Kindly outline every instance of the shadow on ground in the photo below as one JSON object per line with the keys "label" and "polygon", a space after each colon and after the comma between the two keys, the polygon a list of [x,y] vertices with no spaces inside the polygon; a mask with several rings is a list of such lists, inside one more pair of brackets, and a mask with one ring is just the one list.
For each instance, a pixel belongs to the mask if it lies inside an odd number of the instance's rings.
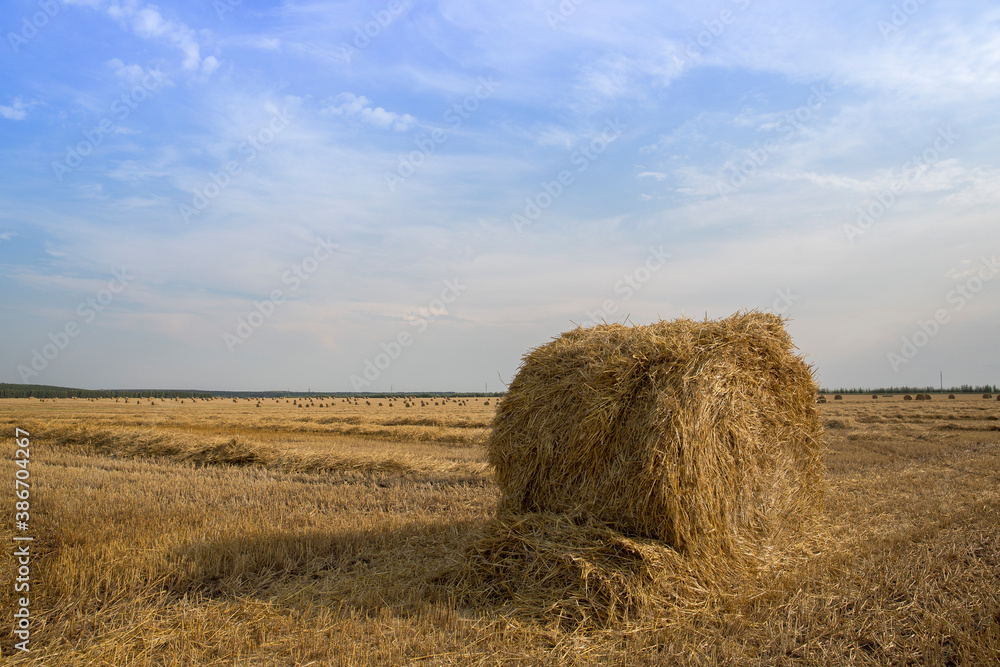
{"label": "shadow on ground", "polygon": [[294,607],[324,605],[367,612],[389,609],[401,613],[422,608],[430,603],[446,602],[453,597],[452,576],[461,565],[466,542],[481,526],[483,521],[412,523],[393,528],[335,533],[318,531],[280,533],[230,538],[187,545],[174,550],[168,557],[170,574],[163,586],[169,594],[193,600],[255,599]]}

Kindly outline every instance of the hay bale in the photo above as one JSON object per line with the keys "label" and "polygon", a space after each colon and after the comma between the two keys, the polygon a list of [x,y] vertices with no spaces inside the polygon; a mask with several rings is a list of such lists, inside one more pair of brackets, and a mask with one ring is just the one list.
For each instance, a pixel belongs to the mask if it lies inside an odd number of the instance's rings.
{"label": "hay bale", "polygon": [[953,394],[949,394],[948,399],[954,399],[957,397]]}
{"label": "hay bale", "polygon": [[827,400],[825,396],[819,396],[816,402],[819,404],[823,404],[827,403]]}
{"label": "hay bale", "polygon": [[984,399],[991,399],[992,397],[993,396],[989,393],[984,393],[983,396]]}
{"label": "hay bale", "polygon": [[787,529],[796,528],[817,504],[822,491],[821,429],[814,401],[817,389],[809,366],[796,353],[780,317],[768,313],[748,312],[717,321],[674,320],[643,326],[607,324],[573,330],[528,353],[497,409],[486,450],[501,491],[500,514],[573,513],[590,517],[631,537],[655,538],[683,553],[751,554]]}
{"label": "hay bale", "polygon": [[[903,398],[904,401],[909,401],[914,400],[913,396],[906,394]],[[918,394],[918,399],[916,400],[919,400],[919,396]]]}
{"label": "hay bale", "polygon": [[876,399],[876,400],[880,397],[876,394],[873,394],[872,397],[872,399]]}
{"label": "hay bale", "polygon": [[843,398],[843,396],[839,394],[838,394],[834,396],[834,400],[842,400]]}

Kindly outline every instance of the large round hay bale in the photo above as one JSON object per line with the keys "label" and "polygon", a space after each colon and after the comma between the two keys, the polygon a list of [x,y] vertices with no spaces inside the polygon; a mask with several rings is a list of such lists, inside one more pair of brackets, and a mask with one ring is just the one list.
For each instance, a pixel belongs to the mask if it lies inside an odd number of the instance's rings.
{"label": "large round hay bale", "polygon": [[[907,394],[903,396],[903,400],[905,401],[909,401],[914,400],[913,396]],[[918,394],[917,399],[917,400],[921,400]]]}
{"label": "large round hay bale", "polygon": [[745,552],[787,528],[799,525],[820,497],[823,477],[820,455],[822,431],[815,406],[816,386],[809,366],[797,354],[779,316],[751,311],[716,321],[673,320],[642,326],[607,324],[573,330],[528,353],[497,410],[486,449],[502,494],[499,512],[518,514],[541,512],[570,513],[593,517],[627,535],[660,539],[679,551]]}

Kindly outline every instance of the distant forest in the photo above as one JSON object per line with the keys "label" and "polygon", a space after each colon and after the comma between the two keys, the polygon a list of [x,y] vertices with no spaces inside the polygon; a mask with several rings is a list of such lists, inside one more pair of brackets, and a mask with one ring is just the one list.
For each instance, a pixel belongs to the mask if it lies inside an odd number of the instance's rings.
{"label": "distant forest", "polygon": [[244,391],[170,390],[152,390],[124,389],[90,390],[43,385],[0,383],[0,398],[115,398],[119,397],[140,398],[199,398],[222,397],[228,398],[329,397],[333,398],[346,397],[387,397],[392,396],[421,398],[445,396],[450,397],[491,397],[502,396],[505,392],[396,392],[390,393],[380,392],[318,392],[264,391],[260,392]]}
{"label": "distant forest", "polygon": [[980,386],[966,385],[941,389],[935,386],[915,387],[905,386],[901,387],[855,388],[821,389],[819,393],[828,394],[876,394],[921,393],[999,393],[998,385],[984,385]]}
{"label": "distant forest", "polygon": [[[214,397],[237,398],[271,398],[288,397],[337,398],[350,396],[362,398],[379,397],[405,397],[422,398],[443,396],[454,397],[494,397],[503,396],[505,392],[308,392],[272,391],[255,392],[245,391],[169,390],[148,390],[126,389],[91,390],[42,385],[0,383],[0,398],[115,398],[119,397],[138,398],[207,398]],[[917,387],[841,388],[819,390],[824,394],[894,394],[917,393],[1000,393],[1000,385],[962,385],[942,390],[934,386]]]}

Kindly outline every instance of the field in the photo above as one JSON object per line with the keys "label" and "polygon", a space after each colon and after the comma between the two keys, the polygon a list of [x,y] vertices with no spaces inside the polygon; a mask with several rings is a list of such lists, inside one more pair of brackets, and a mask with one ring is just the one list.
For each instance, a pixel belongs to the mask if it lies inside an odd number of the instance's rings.
{"label": "field", "polygon": [[496,399],[470,398],[467,405],[432,398],[427,406],[316,398],[306,408],[281,400],[148,401],[7,399],[0,401],[7,517],[2,523],[5,552],[13,552],[14,428],[28,430],[31,441],[31,653],[12,651],[15,559],[1,558],[4,665],[588,665],[729,664],[988,665],[1000,662],[1000,402],[973,396],[904,402],[899,394],[891,397],[850,396],[818,406],[826,428],[828,495],[810,557],[797,560],[782,571],[750,575],[728,590],[707,592],[699,604],[664,610],[663,616],[621,626],[579,628],[518,613],[515,605],[465,597],[448,576],[462,565],[464,547],[489,518],[498,497],[482,448]]}

